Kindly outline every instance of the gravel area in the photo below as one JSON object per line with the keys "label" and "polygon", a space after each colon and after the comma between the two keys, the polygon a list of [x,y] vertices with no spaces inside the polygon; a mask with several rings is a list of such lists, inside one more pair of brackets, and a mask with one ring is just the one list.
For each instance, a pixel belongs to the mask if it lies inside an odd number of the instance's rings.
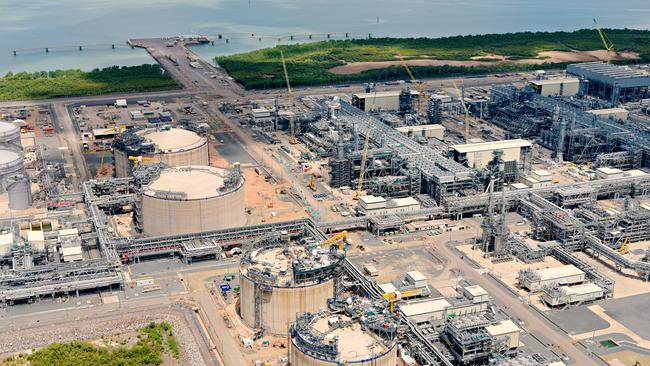
{"label": "gravel area", "polygon": [[190,329],[180,310],[173,309],[163,312],[145,312],[134,314],[116,315],[108,319],[92,319],[72,322],[68,325],[47,325],[35,328],[11,331],[0,334],[0,357],[4,358],[34,348],[40,348],[55,343],[65,343],[82,340],[92,340],[121,333],[137,331],[152,322],[167,322],[173,325],[173,333],[179,344],[181,353],[180,358],[184,366],[205,366],[206,364],[201,355],[199,348]]}

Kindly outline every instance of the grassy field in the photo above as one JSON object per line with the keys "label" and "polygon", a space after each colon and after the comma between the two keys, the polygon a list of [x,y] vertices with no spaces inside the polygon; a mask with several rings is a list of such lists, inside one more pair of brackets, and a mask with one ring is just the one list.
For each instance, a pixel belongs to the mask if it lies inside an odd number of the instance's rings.
{"label": "grassy field", "polygon": [[100,346],[86,342],[75,342],[64,344],[54,344],[35,351],[28,355],[20,355],[0,361],[0,366],[83,366],[87,365],[100,366],[141,366],[162,365],[165,354],[177,364],[180,354],[178,343],[172,332],[172,325],[164,323],[153,323],[146,327],[139,330],[137,336],[133,339],[117,336],[105,343],[116,343],[120,346]]}
{"label": "grassy field", "polygon": [[[603,46],[595,30],[584,29],[572,32],[528,32],[435,38],[380,38],[361,40],[336,40],[294,45],[285,45],[236,55],[217,57],[216,61],[227,70],[230,75],[248,88],[262,88],[283,87],[284,81],[280,57],[280,49],[284,52],[291,80],[293,85],[314,85],[384,80],[404,79],[408,77],[400,65],[347,75],[334,74],[328,69],[354,62],[395,61],[398,54],[407,59],[426,59],[467,61],[473,58],[489,62],[491,55],[507,56],[510,62],[475,66],[423,66],[411,67],[417,78],[437,77],[563,67],[565,63],[546,63],[534,65],[514,62],[521,59],[536,58],[541,51],[582,51],[601,50]],[[650,61],[650,31],[622,29],[607,29],[606,33],[617,51],[634,51],[640,55],[635,62]]]}
{"label": "grassy field", "polygon": [[0,79],[0,101],[15,100],[38,99],[60,97],[95,95],[118,92],[137,92],[163,90],[178,88],[179,84],[173,79],[162,71],[158,64],[145,64],[140,66],[124,67],[113,67],[87,72],[76,70],[62,70],[43,72],[8,74]]}

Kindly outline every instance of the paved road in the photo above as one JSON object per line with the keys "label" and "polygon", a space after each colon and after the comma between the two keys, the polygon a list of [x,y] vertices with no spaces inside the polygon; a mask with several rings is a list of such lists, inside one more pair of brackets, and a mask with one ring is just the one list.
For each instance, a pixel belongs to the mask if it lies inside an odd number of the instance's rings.
{"label": "paved road", "polygon": [[[59,136],[66,142],[71,154],[64,154],[69,164],[71,163],[77,171],[78,182],[73,179],[75,189],[79,187],[79,183],[87,181],[90,177],[89,170],[82,153],[79,139],[79,135],[75,127],[71,117],[67,110],[67,106],[62,103],[58,102],[53,104],[54,117],[58,126],[62,131],[62,135]],[[72,161],[69,160],[71,156]]]}

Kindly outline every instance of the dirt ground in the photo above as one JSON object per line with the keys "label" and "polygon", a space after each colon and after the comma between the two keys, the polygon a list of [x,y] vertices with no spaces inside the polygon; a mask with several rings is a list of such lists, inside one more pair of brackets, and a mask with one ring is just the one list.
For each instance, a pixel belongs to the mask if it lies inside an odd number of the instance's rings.
{"label": "dirt ground", "polygon": [[294,201],[289,195],[281,192],[288,192],[290,187],[286,184],[274,184],[265,181],[264,177],[257,174],[252,168],[242,165],[244,176],[246,180],[245,193],[245,208],[251,212],[248,216],[248,224],[254,224],[258,223],[284,221],[308,217],[307,212]]}
{"label": "dirt ground", "polygon": [[[467,61],[449,60],[421,59],[414,59],[404,61],[410,66],[488,66],[506,63],[532,64],[572,62],[607,61],[607,53],[605,50],[583,51],[574,51],[546,51],[538,53],[537,58],[515,60],[511,60],[506,56],[495,55],[479,56]],[[373,69],[378,69],[401,65],[401,61],[381,61],[377,62],[355,62],[329,69],[330,72],[341,75],[354,74]],[[639,54],[635,52],[619,52],[612,55],[612,59],[617,60],[622,60],[639,59]],[[492,59],[495,61],[481,61],[481,59]]]}
{"label": "dirt ground", "polygon": [[616,299],[650,292],[650,288],[644,280],[638,276],[635,272],[625,269],[618,273],[614,268],[610,266],[611,262],[604,258],[600,259],[591,258],[588,254],[581,252],[575,252],[574,254],[594,267],[606,276],[615,281],[613,296]]}
{"label": "dirt ground", "polygon": [[650,364],[650,355],[641,354],[631,351],[627,350],[625,351],[617,352],[602,356],[600,357],[613,366],[634,366],[637,361],[642,365],[646,365]]}

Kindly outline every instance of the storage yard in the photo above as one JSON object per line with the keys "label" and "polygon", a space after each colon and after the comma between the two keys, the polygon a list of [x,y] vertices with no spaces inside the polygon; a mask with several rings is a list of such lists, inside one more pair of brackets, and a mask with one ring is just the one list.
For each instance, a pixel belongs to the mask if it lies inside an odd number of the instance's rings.
{"label": "storage yard", "polygon": [[[43,333],[54,326],[60,340],[91,339],[111,332],[90,327],[93,312],[110,316],[97,325],[105,328],[134,327],[133,316],[148,320],[175,319],[194,358],[188,364],[247,365],[538,365],[613,365],[650,346],[650,341],[621,308],[641,302],[650,290],[650,135],[650,79],[642,67],[589,62],[570,65],[566,69],[496,77],[430,80],[245,92],[220,69],[194,56],[184,43],[202,40],[138,40],[186,89],[181,93],[87,98],[17,106],[2,104],[0,128],[0,316],[12,325],[0,325],[0,357],[48,344]],[[8,338],[30,340],[21,346]]]}

